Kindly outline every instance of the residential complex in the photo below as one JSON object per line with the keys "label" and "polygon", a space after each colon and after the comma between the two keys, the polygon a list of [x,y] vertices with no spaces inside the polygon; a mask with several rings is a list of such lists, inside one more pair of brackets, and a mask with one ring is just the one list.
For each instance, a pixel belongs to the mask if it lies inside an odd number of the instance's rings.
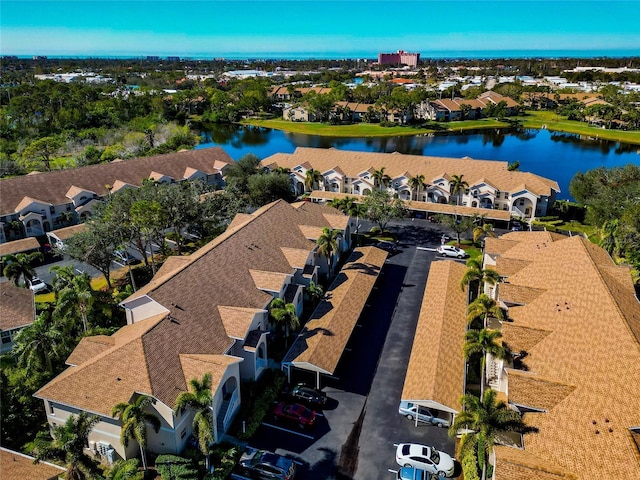
{"label": "residential complex", "polygon": [[17,334],[24,328],[32,324],[35,319],[35,313],[34,293],[28,288],[21,288],[14,286],[12,282],[2,282],[0,285],[0,297],[1,301],[0,314],[0,331],[1,335],[0,354],[8,353],[12,349],[14,340]]}
{"label": "residential complex", "polygon": [[327,259],[318,255],[316,241],[326,226],[343,232],[336,255],[350,249],[351,223],[348,217],[331,208],[307,202],[291,204],[278,200],[250,214],[239,214],[223,234],[190,256],[168,258],[151,282],[121,303],[126,313],[127,325],[111,336],[102,335],[83,338],[67,360],[68,368],[35,394],[45,402],[48,422],[52,425],[64,422],[70,415],[85,411],[100,417],[100,422],[90,435],[90,449],[109,461],[135,456],[139,448],[133,443],[126,448],[120,444],[121,423],[111,417],[111,409],[118,403],[134,400],[140,395],[151,395],[156,401],[153,408],[163,424],[158,434],[149,433],[148,450],[158,453],[181,453],[191,433],[193,412],[180,413],[173,410],[177,396],[186,389],[190,380],[211,372],[213,379],[214,440],[219,441],[227,431],[241,404],[240,382],[258,379],[268,366],[267,336],[272,327],[269,322],[268,306],[275,297],[295,305],[297,314],[301,315],[305,288],[329,272]]}
{"label": "residential complex", "polygon": [[[382,186],[405,200],[413,200],[417,203],[455,204],[476,209],[478,214],[489,213],[486,209],[506,211],[515,216],[529,219],[546,215],[554,201],[559,190],[557,182],[528,172],[510,171],[507,162],[476,160],[466,157],[461,159],[412,155],[360,152],[298,147],[293,154],[275,154],[263,160],[262,165],[271,169],[281,167],[290,169],[296,193],[301,194],[305,192],[305,182],[308,170],[316,170],[322,174],[322,182],[313,186],[313,190],[353,195],[366,195],[381,187],[376,184],[374,172],[382,169],[391,179],[388,185]],[[469,187],[454,195],[453,190],[456,176],[463,176]],[[424,187],[411,188],[411,178],[424,175]]]}
{"label": "residential complex", "polygon": [[[72,212],[75,222],[82,221],[91,216],[92,208],[107,195],[123,188],[138,187],[146,178],[162,183],[169,183],[199,179],[209,184],[222,184],[223,170],[234,161],[219,147],[208,149],[194,150],[124,161],[116,160],[110,163],[48,172],[33,172],[29,175],[3,179],[0,183],[2,194],[0,198],[0,243],[25,237],[35,237],[65,226],[60,217],[63,212]],[[16,228],[16,222],[21,222],[22,228]]]}

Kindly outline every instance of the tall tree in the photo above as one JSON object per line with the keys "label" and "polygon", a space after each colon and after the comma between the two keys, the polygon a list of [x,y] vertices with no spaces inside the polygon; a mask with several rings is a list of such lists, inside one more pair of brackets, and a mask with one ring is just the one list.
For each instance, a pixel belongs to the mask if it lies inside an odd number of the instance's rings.
{"label": "tall tree", "polygon": [[111,280],[110,275],[114,252],[116,248],[121,242],[116,230],[112,229],[109,224],[103,223],[99,221],[92,221],[87,223],[89,229],[74,235],[65,242],[66,246],[65,253],[72,258],[86,263],[94,267],[102,273],[106,281],[109,288],[111,288]]}
{"label": "tall tree", "polygon": [[150,425],[157,433],[162,425],[158,416],[148,411],[149,406],[155,404],[155,399],[146,395],[139,395],[135,401],[131,402],[121,402],[114,406],[111,414],[114,418],[118,418],[122,423],[121,434],[120,438],[122,445],[126,448],[132,439],[136,440],[139,446],[143,468],[146,472],[147,466],[145,450],[147,445],[147,426]]}
{"label": "tall tree", "polygon": [[31,280],[36,274],[33,264],[37,261],[42,261],[43,257],[42,253],[38,252],[28,254],[22,253],[5,255],[2,260],[5,266],[3,270],[3,275],[5,276],[17,286],[21,286],[20,281],[22,278],[23,282],[22,286],[28,288]]}
{"label": "tall tree", "polygon": [[464,175],[453,175],[450,182],[451,188],[451,194],[456,197],[456,204],[459,205],[462,199],[462,195],[469,186],[468,182],[463,179]]}
{"label": "tall tree", "polygon": [[160,203],[154,200],[139,200],[132,204],[130,212],[131,216],[131,221],[142,231],[145,244],[145,257],[148,248],[150,252],[152,270],[153,276],[156,273],[155,256],[153,249],[153,245],[157,243],[161,244],[164,243],[163,238],[163,231],[167,224],[167,214]]}
{"label": "tall tree", "polygon": [[408,183],[412,190],[412,198],[415,197],[414,200],[418,201],[418,196],[420,189],[424,188],[427,184],[425,182],[425,176],[421,174],[409,178]]}
{"label": "tall tree", "polygon": [[84,411],[76,415],[72,415],[62,424],[51,427],[51,434],[53,439],[48,441],[41,439],[36,440],[36,463],[43,460],[55,460],[64,462],[67,470],[65,478],[69,480],[93,480],[99,477],[99,470],[96,462],[85,453],[85,449],[88,443],[88,438],[90,433],[99,421],[99,417],[90,415]]}
{"label": "tall tree", "polygon": [[322,174],[318,171],[313,169],[306,170],[305,179],[305,189],[308,193],[314,190],[315,185],[319,185],[323,178]]}
{"label": "tall tree", "polygon": [[32,142],[23,152],[23,157],[30,159],[35,159],[43,163],[45,170],[50,171],[52,167],[50,163],[52,158],[63,146],[63,141],[57,137],[43,137]]}
{"label": "tall tree", "polygon": [[174,410],[183,412],[188,409],[195,411],[192,427],[194,434],[198,439],[200,449],[205,458],[207,471],[210,471],[210,463],[211,447],[214,441],[213,429],[214,427],[212,381],[212,375],[209,373],[205,373],[200,381],[196,378],[189,380],[189,391],[180,393],[177,398]]}
{"label": "tall tree", "polygon": [[259,165],[260,161],[258,157],[252,154],[247,154],[231,165],[225,170],[225,181],[229,184],[233,184],[243,194],[248,194],[248,180],[251,175],[263,172]]}
{"label": "tall tree", "polygon": [[494,229],[492,224],[488,223],[484,223],[481,225],[475,225],[473,232],[473,240],[476,244],[480,239],[488,237],[495,238],[496,236]]}
{"label": "tall tree", "polygon": [[482,479],[486,480],[486,474],[488,458],[501,432],[507,432],[528,433],[536,430],[525,425],[519,413],[511,409],[502,401],[496,402],[496,392],[488,388],[481,399],[473,395],[465,395],[460,399],[464,409],[455,418],[449,430],[449,435],[454,437],[462,430],[471,430],[477,441],[477,458],[479,468],[482,472]]}
{"label": "tall tree", "polygon": [[461,280],[460,285],[462,290],[472,282],[478,282],[479,285],[478,290],[478,296],[482,293],[483,288],[485,284],[494,285],[500,281],[500,274],[494,269],[489,269],[491,268],[484,269],[480,260],[474,259],[469,259],[466,264],[467,270]]}
{"label": "tall tree", "polygon": [[504,313],[494,299],[485,294],[480,294],[467,308],[467,320],[469,324],[477,318],[481,318],[483,327],[487,326],[488,317],[493,317],[503,321],[504,317]]}
{"label": "tall tree", "polygon": [[83,327],[83,332],[86,334],[89,328],[89,324],[88,315],[96,300],[95,293],[91,285],[91,279],[89,275],[85,273],[73,277],[67,286],[66,286],[56,293],[56,306],[54,312],[54,317],[63,321],[73,321],[78,318],[82,323]]}
{"label": "tall tree", "polygon": [[282,298],[276,298],[270,303],[269,313],[272,320],[283,329],[285,341],[285,349],[288,345],[288,341],[290,334],[290,330],[298,328],[300,324],[296,311],[295,305],[291,303],[286,303]]}
{"label": "tall tree", "polygon": [[375,169],[372,174],[374,181],[374,186],[379,187],[380,190],[389,185],[391,181],[391,177],[385,173],[386,167],[382,167],[379,169]]}
{"label": "tall tree", "polygon": [[366,196],[363,202],[364,212],[364,217],[376,224],[382,230],[384,230],[389,221],[395,218],[401,218],[405,216],[407,211],[404,202],[400,199],[395,198],[387,191],[374,190],[370,195]]}
{"label": "tall tree", "polygon": [[331,276],[332,268],[333,258],[339,248],[339,239],[342,238],[342,233],[338,230],[327,227],[324,227],[322,233],[317,240],[317,252],[328,259],[328,265],[329,269],[328,276]]}
{"label": "tall tree", "polygon": [[444,224],[451,228],[456,234],[457,241],[457,245],[460,246],[461,240],[461,235],[466,233],[473,227],[474,223],[474,218],[470,217],[462,217],[455,215],[438,214],[436,217],[439,222]]}
{"label": "tall tree", "polygon": [[33,324],[21,330],[16,337],[12,349],[12,354],[16,359],[17,365],[32,374],[43,371],[50,374],[54,373],[54,365],[60,361],[71,350],[70,338],[65,336],[59,325],[51,320],[51,315],[47,312],[43,312],[36,319]]}
{"label": "tall tree", "polygon": [[485,392],[486,377],[486,355],[488,354],[498,359],[505,360],[510,356],[508,351],[499,340],[503,335],[497,330],[493,330],[484,328],[479,330],[467,330],[465,337],[465,342],[463,346],[463,352],[464,356],[467,361],[473,356],[480,355],[481,393],[481,398]]}

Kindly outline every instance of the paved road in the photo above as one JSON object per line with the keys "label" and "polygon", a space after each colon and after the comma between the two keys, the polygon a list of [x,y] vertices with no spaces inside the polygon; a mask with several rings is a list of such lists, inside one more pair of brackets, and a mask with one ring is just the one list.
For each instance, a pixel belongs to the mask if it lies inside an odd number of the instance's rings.
{"label": "paved road", "polygon": [[[396,468],[393,443],[414,442],[430,444],[450,454],[454,453],[454,442],[448,438],[446,430],[431,426],[415,427],[412,422],[399,415],[397,411],[428,271],[444,229],[442,225],[429,223],[423,220],[406,220],[389,225],[399,233],[399,250],[388,259],[356,329],[342,357],[334,379],[323,379],[324,390],[330,398],[329,406],[315,429],[301,432],[295,426],[288,431],[281,430],[286,426],[269,420],[261,427],[251,443],[256,447],[265,448],[293,458],[301,463],[301,478],[312,480],[339,479],[375,479],[394,478],[387,470]],[[301,377],[293,380],[314,381],[313,377],[306,378]]]}

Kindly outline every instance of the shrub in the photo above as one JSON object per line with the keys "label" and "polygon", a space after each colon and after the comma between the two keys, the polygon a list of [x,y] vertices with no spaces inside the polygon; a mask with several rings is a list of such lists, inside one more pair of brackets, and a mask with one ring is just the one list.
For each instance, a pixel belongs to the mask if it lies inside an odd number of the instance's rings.
{"label": "shrub", "polygon": [[156,460],[156,469],[161,476],[163,480],[198,480],[199,476],[197,466],[189,459],[174,455],[167,454],[165,455],[159,455]]}
{"label": "shrub", "polygon": [[[258,381],[244,384],[242,395],[243,400],[241,409],[236,419],[233,429],[237,438],[244,440],[253,436],[258,428],[263,419],[270,411],[274,402],[278,397],[284,386],[286,379],[284,374],[280,371],[268,370]],[[245,423],[245,432],[242,431],[242,423],[243,419]]]}

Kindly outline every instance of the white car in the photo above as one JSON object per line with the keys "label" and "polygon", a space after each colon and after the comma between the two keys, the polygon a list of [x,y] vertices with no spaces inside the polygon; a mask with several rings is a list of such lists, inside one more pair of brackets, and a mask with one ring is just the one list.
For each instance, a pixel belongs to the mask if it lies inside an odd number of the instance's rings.
{"label": "white car", "polygon": [[453,476],[455,468],[454,459],[447,454],[432,447],[423,445],[402,443],[397,446],[396,455],[396,462],[402,467],[411,467],[415,469],[422,469],[441,478]]}
{"label": "white car", "polygon": [[442,256],[462,258],[465,258],[467,255],[465,251],[457,247],[450,245],[442,245],[437,248],[436,252]]}
{"label": "white car", "polygon": [[32,278],[29,282],[29,288],[35,293],[42,293],[46,292],[50,289],[49,288],[47,284],[37,277],[32,277]]}

